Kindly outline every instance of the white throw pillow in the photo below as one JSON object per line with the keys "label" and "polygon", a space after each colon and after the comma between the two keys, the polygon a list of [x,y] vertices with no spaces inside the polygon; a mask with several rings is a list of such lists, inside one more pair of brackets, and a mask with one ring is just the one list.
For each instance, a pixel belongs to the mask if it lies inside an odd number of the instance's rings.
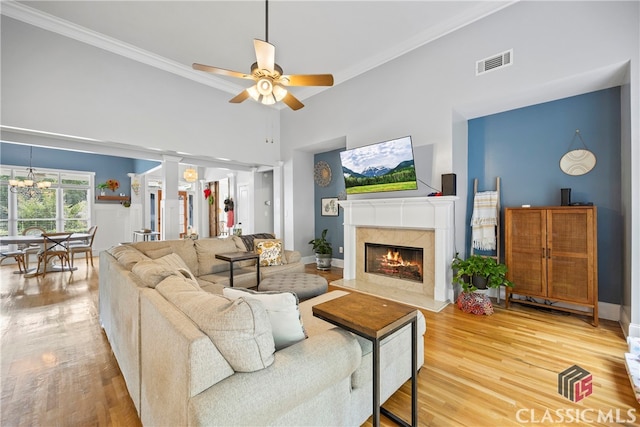
{"label": "white throw pillow", "polygon": [[242,288],[231,288],[227,287],[223,289],[223,296],[232,299],[243,298],[248,300],[251,299],[260,301],[267,311],[274,339],[276,350],[282,349],[303,340],[307,337],[303,326],[298,304],[298,298],[293,292],[257,292]]}

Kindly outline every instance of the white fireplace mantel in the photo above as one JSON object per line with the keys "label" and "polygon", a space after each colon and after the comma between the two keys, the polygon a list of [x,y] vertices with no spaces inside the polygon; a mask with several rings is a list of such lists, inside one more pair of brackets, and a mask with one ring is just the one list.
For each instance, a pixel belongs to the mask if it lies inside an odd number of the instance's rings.
{"label": "white fireplace mantel", "polygon": [[435,238],[435,249],[434,260],[435,275],[434,300],[441,302],[453,301],[454,297],[452,282],[451,262],[455,255],[454,209],[457,196],[441,196],[439,197],[428,197],[345,200],[339,201],[339,205],[344,209],[344,268],[343,275],[345,280],[356,279],[356,227],[365,227],[405,228],[434,230]]}

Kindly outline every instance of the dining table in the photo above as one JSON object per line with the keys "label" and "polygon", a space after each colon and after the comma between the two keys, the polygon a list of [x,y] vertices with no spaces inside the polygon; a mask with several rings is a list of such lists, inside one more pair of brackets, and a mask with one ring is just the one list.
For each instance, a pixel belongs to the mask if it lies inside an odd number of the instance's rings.
{"label": "dining table", "polygon": [[[8,235],[6,236],[0,236],[0,245],[22,245],[26,246],[34,244],[44,244],[44,238],[40,235]],[[46,272],[57,272],[78,270],[76,267],[71,268],[56,264],[53,263],[54,259],[53,257],[50,264],[46,266],[43,265],[38,267],[29,269],[23,276],[27,278],[36,276],[43,273],[46,267]],[[91,237],[91,233],[72,233],[68,241],[88,241]],[[48,237],[51,239],[56,239],[53,237]]]}

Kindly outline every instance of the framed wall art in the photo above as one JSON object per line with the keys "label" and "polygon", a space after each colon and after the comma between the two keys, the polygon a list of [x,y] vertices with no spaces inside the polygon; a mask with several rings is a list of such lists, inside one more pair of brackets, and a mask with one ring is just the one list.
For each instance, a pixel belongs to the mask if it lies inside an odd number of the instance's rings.
{"label": "framed wall art", "polygon": [[339,212],[338,197],[332,197],[330,198],[321,198],[321,216],[338,216]]}

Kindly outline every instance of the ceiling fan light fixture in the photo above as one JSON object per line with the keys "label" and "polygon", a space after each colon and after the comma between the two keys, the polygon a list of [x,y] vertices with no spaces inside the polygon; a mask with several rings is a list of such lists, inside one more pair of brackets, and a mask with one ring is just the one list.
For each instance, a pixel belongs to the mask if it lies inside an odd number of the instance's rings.
{"label": "ceiling fan light fixture", "polygon": [[265,40],[254,39],[254,46],[256,61],[251,66],[251,73],[249,74],[197,63],[193,63],[192,67],[197,70],[209,72],[215,74],[244,79],[251,79],[256,83],[251,87],[242,91],[228,102],[232,103],[240,103],[249,98],[264,105],[272,105],[281,101],[294,111],[304,107],[302,103],[282,86],[333,86],[333,76],[330,74],[284,75],[283,70],[275,61],[275,46],[269,43],[268,30],[268,0],[265,0]]}
{"label": "ceiling fan light fixture", "polygon": [[260,98],[260,93],[259,93],[256,85],[251,86],[251,87],[246,89],[246,90],[251,98],[255,101],[258,102]]}
{"label": "ceiling fan light fixture", "polygon": [[272,93],[268,95],[262,96],[261,103],[264,105],[272,105],[276,103],[276,101]]}
{"label": "ceiling fan light fixture", "polygon": [[275,85],[273,88],[273,95],[276,101],[276,102],[280,102],[286,96],[288,92],[286,89],[279,85]]}
{"label": "ceiling fan light fixture", "polygon": [[269,78],[262,78],[256,83],[257,90],[261,95],[266,96],[271,94],[273,90],[273,85]]}

